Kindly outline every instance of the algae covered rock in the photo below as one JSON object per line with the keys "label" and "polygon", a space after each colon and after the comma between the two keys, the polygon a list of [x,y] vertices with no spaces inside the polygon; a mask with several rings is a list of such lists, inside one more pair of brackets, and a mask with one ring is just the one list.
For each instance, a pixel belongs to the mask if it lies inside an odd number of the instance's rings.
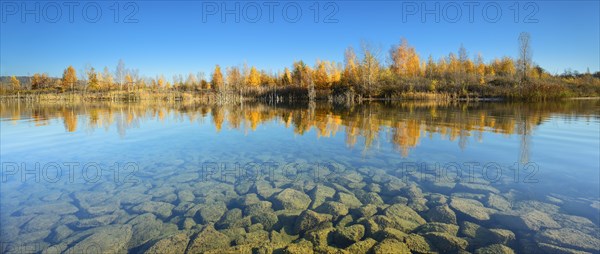
{"label": "algae covered rock", "polygon": [[483,206],[483,204],[476,200],[456,197],[452,197],[451,200],[450,205],[453,209],[470,218],[480,221],[485,221],[490,219],[490,209]]}
{"label": "algae covered rock", "polygon": [[184,253],[186,249],[189,242],[189,236],[185,233],[179,233],[162,239],[153,244],[150,248],[145,251],[146,254],[171,254]]}
{"label": "algae covered rock", "polygon": [[586,251],[594,253],[598,251],[598,246],[600,246],[600,238],[592,236],[575,229],[565,228],[559,229],[551,229],[545,230],[536,234],[535,238],[536,242],[541,243],[545,243],[554,245],[573,249]]}
{"label": "algae covered rock", "polygon": [[200,253],[205,251],[218,249],[225,248],[230,246],[230,241],[228,236],[218,231],[214,228],[212,224],[209,224],[202,229],[189,244],[187,248],[187,253]]}
{"label": "algae covered rock", "polygon": [[317,208],[315,211],[321,213],[328,214],[332,215],[334,220],[339,217],[347,215],[349,211],[348,210],[347,206],[342,203],[333,201],[327,201]]}
{"label": "algae covered rock", "polygon": [[294,231],[297,233],[302,233],[312,229],[316,227],[320,224],[331,221],[332,217],[331,215],[322,214],[309,210],[305,210],[300,214],[296,220],[294,227]]}
{"label": "algae covered rock", "polygon": [[510,247],[500,244],[494,244],[492,245],[477,249],[474,254],[514,254],[514,252]]}
{"label": "algae covered rock", "polygon": [[451,252],[457,252],[463,250],[465,250],[468,245],[467,241],[461,238],[452,235],[447,233],[431,232],[433,233],[428,233],[423,235],[427,240],[433,244],[438,251],[446,253]]}
{"label": "algae covered rock", "polygon": [[416,212],[409,207],[404,205],[398,204],[394,204],[384,210],[384,215],[391,219],[394,225],[392,227],[405,231],[411,231],[421,225],[427,222]]}
{"label": "algae covered rock", "polygon": [[362,239],[365,233],[365,227],[360,224],[356,224],[346,227],[341,227],[336,229],[333,233],[333,243],[338,246],[342,247],[346,247],[359,241]]}
{"label": "algae covered rock", "polygon": [[172,211],[175,206],[169,203],[154,201],[149,201],[138,205],[132,208],[132,211],[138,213],[152,213],[162,218],[167,218],[171,216],[172,212]]}
{"label": "algae covered rock", "polygon": [[393,239],[384,239],[384,240],[377,244],[371,249],[373,254],[387,254],[391,253],[404,254],[409,254],[411,253],[410,249],[406,246],[406,244],[397,240]]}
{"label": "algae covered rock", "polygon": [[66,253],[82,253],[92,251],[97,251],[100,253],[126,253],[127,249],[127,245],[132,236],[132,229],[130,225],[118,225],[113,226],[107,226],[99,229],[89,236],[76,244],[72,247],[66,250]]}
{"label": "algae covered rock", "polygon": [[276,207],[276,209],[295,210],[303,210],[307,209],[311,201],[310,197],[304,193],[300,191],[294,189],[288,188],[279,193],[274,196],[274,204]]}
{"label": "algae covered rock", "polygon": [[436,206],[429,210],[426,214],[426,218],[433,222],[438,222],[452,224],[457,224],[457,220],[455,212],[448,206],[446,205],[442,205],[440,206]]}

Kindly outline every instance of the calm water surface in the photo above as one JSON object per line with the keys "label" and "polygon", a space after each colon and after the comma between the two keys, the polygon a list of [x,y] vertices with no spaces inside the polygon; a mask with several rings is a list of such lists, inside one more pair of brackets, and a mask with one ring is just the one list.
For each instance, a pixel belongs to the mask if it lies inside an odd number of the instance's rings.
{"label": "calm water surface", "polygon": [[188,251],[278,252],[311,249],[326,254],[344,249],[349,252],[383,251],[388,247],[409,249],[414,252],[474,252],[479,249],[524,252],[569,253],[575,250],[596,253],[600,244],[600,100],[587,100],[552,103],[443,103],[421,102],[333,106],[325,104],[307,105],[259,105],[217,106],[190,104],[112,104],[108,103],[64,104],[2,103],[0,112],[2,177],[0,199],[2,252],[97,253]]}

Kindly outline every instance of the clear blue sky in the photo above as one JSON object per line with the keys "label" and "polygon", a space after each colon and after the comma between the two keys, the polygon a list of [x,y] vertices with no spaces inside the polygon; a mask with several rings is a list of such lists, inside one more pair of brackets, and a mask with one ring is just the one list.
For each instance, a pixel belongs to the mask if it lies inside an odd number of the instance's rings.
{"label": "clear blue sky", "polygon": [[[0,32],[0,75],[28,75],[38,72],[46,72],[52,76],[60,76],[66,66],[72,65],[79,71],[89,64],[100,70],[107,66],[113,71],[120,58],[125,61],[126,67],[139,69],[141,75],[152,77],[162,73],[169,79],[175,74],[196,73],[201,70],[208,74],[217,63],[223,66],[239,65],[245,62],[263,69],[276,71],[291,65],[293,61],[302,59],[312,65],[317,59],[343,61],[343,51],[349,46],[359,49],[362,40],[381,48],[383,61],[390,47],[404,37],[415,47],[423,59],[431,54],[436,58],[456,51],[462,43],[472,57],[480,52],[486,60],[503,56],[517,57],[517,37],[523,30],[531,34],[534,61],[552,73],[561,73],[568,68],[584,72],[588,67],[592,72],[600,70],[600,7],[598,1],[538,1],[528,7],[525,2],[519,2],[518,22],[515,22],[515,1],[501,1],[493,6],[486,2],[476,2],[472,23],[469,17],[469,7],[464,2],[356,1],[334,2],[338,12],[329,19],[338,23],[323,23],[334,8],[319,1],[319,22],[315,22],[314,1],[292,2],[299,4],[302,14],[296,23],[288,22],[283,18],[294,19],[296,6],[280,0],[274,8],[273,23],[269,22],[269,7],[260,2],[262,16],[257,23],[250,22],[256,15],[255,5],[232,1],[157,1],[135,2],[139,10],[133,17],[138,23],[122,23],[133,8],[125,9],[125,2],[120,2],[119,23],[114,22],[114,1],[98,1],[102,14],[96,23],[87,22],[82,14],[86,1],[74,7],[73,23],[69,19],[69,7],[58,1],[62,14],[57,23],[50,23],[56,16],[56,7],[39,1],[40,22],[36,23],[34,14],[25,14],[25,23],[22,19],[23,3],[2,1],[2,20]],[[227,15],[225,23],[221,21],[222,3],[232,10],[236,3],[240,4],[240,22],[236,24],[234,15]],[[426,14],[427,21],[421,22],[422,7],[434,9],[437,2],[440,6],[438,14]],[[95,6],[87,5],[87,19],[95,19]],[[502,14],[496,23],[488,21],[496,16],[495,7],[500,7]],[[456,5],[448,3],[457,3],[462,13],[457,22],[452,22],[456,14]],[[215,3],[219,8],[216,15],[207,15]],[[36,2],[24,2],[26,8],[33,9]],[[289,16],[283,17],[283,6],[287,4]],[[487,16],[483,15],[483,6],[487,6]],[[535,23],[523,23],[524,19]]]}

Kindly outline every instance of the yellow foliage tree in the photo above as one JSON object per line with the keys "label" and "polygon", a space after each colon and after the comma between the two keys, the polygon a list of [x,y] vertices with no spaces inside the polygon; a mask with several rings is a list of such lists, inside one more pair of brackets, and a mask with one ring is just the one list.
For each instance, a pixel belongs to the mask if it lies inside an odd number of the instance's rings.
{"label": "yellow foliage tree", "polygon": [[221,71],[221,69],[219,65],[216,65],[214,71],[212,75],[211,84],[212,88],[218,91],[222,90],[224,84],[223,75]]}
{"label": "yellow foliage tree", "polygon": [[70,66],[66,69],[65,69],[63,74],[62,81],[63,89],[65,90],[70,88],[72,91],[77,81],[77,75],[75,69],[74,70],[73,66]]}
{"label": "yellow foliage tree", "polygon": [[15,90],[21,89],[20,88],[20,82],[15,76],[11,76],[11,81],[10,81],[12,89]]}
{"label": "yellow foliage tree", "polygon": [[250,70],[249,75],[247,79],[247,84],[251,87],[258,87],[261,83],[261,76],[260,74],[254,66],[252,66]]}

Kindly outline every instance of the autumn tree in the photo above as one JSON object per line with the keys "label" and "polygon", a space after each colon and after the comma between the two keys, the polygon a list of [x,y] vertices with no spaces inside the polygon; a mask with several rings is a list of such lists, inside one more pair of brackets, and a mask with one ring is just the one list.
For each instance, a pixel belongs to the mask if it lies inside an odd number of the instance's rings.
{"label": "autumn tree", "polygon": [[373,91],[376,90],[375,84],[377,84],[380,70],[380,64],[378,59],[379,55],[379,50],[363,42],[362,49],[363,57],[360,70],[363,88],[364,91],[365,89],[370,99],[373,94]]}
{"label": "autumn tree", "polygon": [[100,87],[97,73],[93,67],[86,71],[88,72],[86,73],[87,77],[87,89],[93,90],[94,91],[99,90]]}
{"label": "autumn tree", "polygon": [[13,90],[19,90],[20,88],[20,82],[15,76],[11,76],[11,81],[10,79],[11,86]]}
{"label": "autumn tree", "polygon": [[254,66],[253,65],[250,69],[249,76],[248,74],[247,81],[247,85],[251,87],[258,87],[261,83],[261,76],[260,74]]}
{"label": "autumn tree", "polygon": [[345,64],[343,73],[342,78],[342,82],[351,86],[358,85],[360,80],[359,69],[359,64],[355,53],[353,47],[348,47],[345,52],[344,59]]}
{"label": "autumn tree", "polygon": [[64,70],[62,80],[63,90],[70,88],[71,92],[72,91],[77,81],[77,75],[75,69],[73,66],[69,66],[68,68]]}
{"label": "autumn tree", "polygon": [[233,66],[235,67],[229,67],[226,69],[227,79],[227,84],[230,88],[234,89],[240,93],[240,95],[242,94],[242,90],[244,81],[244,79],[241,72],[240,71],[239,67]]}
{"label": "autumn tree", "polygon": [[392,61],[391,68],[394,74],[401,76],[405,76],[414,77],[420,74],[420,60],[418,55],[413,47],[409,46],[407,40],[403,38],[400,44],[391,48],[390,53],[390,57]]}
{"label": "autumn tree", "polygon": [[285,67],[281,78],[281,82],[283,86],[288,86],[292,84],[292,75],[288,67]]}
{"label": "autumn tree", "polygon": [[312,70],[302,61],[298,61],[293,64],[294,68],[292,74],[292,76],[293,84],[304,88],[308,88],[312,83],[312,74],[311,76]]}
{"label": "autumn tree", "polygon": [[114,80],[112,75],[109,70],[108,67],[105,67],[103,71],[102,78],[102,84],[103,89],[107,89],[108,90],[112,89],[114,84]]}
{"label": "autumn tree", "polygon": [[212,75],[211,84],[212,88],[217,91],[221,91],[223,88],[224,82],[223,75],[221,71],[221,69],[219,65],[216,65],[214,71]]}
{"label": "autumn tree", "polygon": [[314,72],[313,73],[313,79],[317,89],[324,89],[329,88],[329,81],[327,71],[326,62],[322,61],[317,61]]}

